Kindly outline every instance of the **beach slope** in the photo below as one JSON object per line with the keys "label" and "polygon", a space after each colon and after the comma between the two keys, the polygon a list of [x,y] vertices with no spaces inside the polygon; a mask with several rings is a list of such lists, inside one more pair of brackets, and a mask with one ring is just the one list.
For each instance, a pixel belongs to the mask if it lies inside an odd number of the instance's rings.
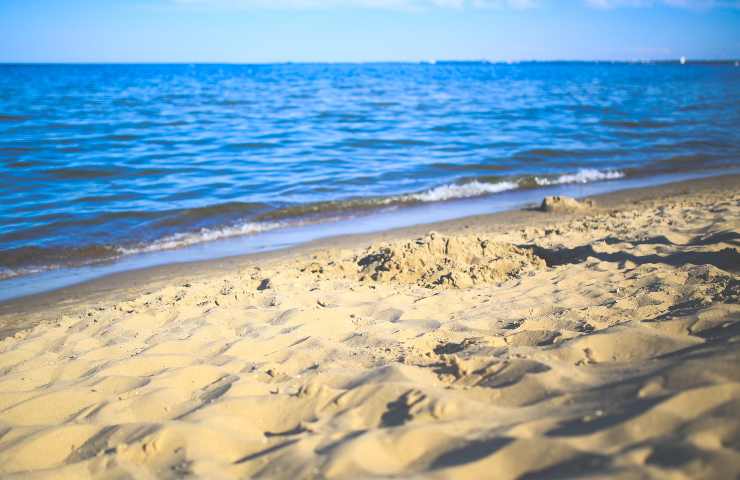
{"label": "beach slope", "polygon": [[469,219],[379,235],[335,240],[268,256],[233,259],[212,270],[198,265],[174,267],[147,283],[144,276],[87,294],[60,294],[6,310],[0,324],[9,335],[0,342],[0,474],[5,478],[391,478],[708,478],[736,478],[740,473],[740,255],[740,177],[686,183],[647,191],[624,192],[586,202],[549,199],[545,209]]}

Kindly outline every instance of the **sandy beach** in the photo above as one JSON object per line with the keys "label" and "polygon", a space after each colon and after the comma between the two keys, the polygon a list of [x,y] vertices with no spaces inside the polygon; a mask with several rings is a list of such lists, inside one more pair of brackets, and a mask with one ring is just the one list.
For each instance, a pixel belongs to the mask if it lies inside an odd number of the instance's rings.
{"label": "sandy beach", "polygon": [[51,293],[15,300],[0,306],[0,474],[4,478],[501,478],[736,478],[740,473],[740,255],[740,176],[726,176],[604,195],[582,202],[549,201],[545,210],[534,208],[362,236],[335,238],[279,252],[125,273]]}

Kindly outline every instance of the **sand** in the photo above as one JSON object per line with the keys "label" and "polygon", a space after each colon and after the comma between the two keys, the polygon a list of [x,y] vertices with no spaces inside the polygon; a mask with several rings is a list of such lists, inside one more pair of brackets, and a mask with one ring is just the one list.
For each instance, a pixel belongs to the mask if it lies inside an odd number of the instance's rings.
{"label": "sand", "polygon": [[116,278],[6,305],[0,323],[8,336],[0,342],[0,475],[4,478],[501,478],[737,478],[740,473],[740,289],[739,274],[740,178],[730,177],[600,197],[560,211],[524,211],[374,235],[333,240],[266,256],[224,260],[216,265],[188,265]]}

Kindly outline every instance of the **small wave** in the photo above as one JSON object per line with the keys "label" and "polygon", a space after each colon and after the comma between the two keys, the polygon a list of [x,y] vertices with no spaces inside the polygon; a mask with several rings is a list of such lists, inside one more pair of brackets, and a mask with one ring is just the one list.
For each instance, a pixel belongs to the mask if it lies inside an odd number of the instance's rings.
{"label": "small wave", "polygon": [[400,105],[400,103],[392,101],[375,101],[373,102],[367,102],[367,105],[371,107],[380,108],[394,107]]}
{"label": "small wave", "polygon": [[223,203],[191,208],[167,211],[165,215],[154,223],[158,227],[167,227],[190,226],[191,228],[199,222],[211,220],[218,218],[222,221],[226,218],[237,220],[269,208],[267,204],[257,203],[235,202]]}
{"label": "small wave", "polygon": [[460,198],[466,198],[512,190],[519,188],[519,184],[515,182],[507,181],[495,183],[484,183],[477,181],[473,181],[468,183],[443,185],[420,193],[407,195],[402,198],[424,202],[429,202],[442,201]]}
{"label": "small wave", "polygon": [[525,156],[530,156],[550,158],[557,158],[573,156],[574,152],[566,150],[545,148],[535,148],[521,152]]}
{"label": "small wave", "polygon": [[360,138],[342,141],[338,145],[339,147],[358,148],[389,148],[402,147],[425,146],[432,144],[428,141],[412,139],[395,139],[373,138]]}
{"label": "small wave", "polygon": [[242,142],[238,143],[231,143],[224,146],[224,148],[236,150],[246,150],[265,149],[269,149],[278,147],[279,145],[275,143],[263,142]]}
{"label": "small wave", "polygon": [[107,135],[104,139],[121,142],[125,142],[134,141],[142,137],[138,135],[130,134],[113,134],[111,135]]}
{"label": "small wave", "polygon": [[98,167],[100,168],[91,167],[85,168],[73,167],[61,168],[48,169],[43,172],[49,175],[63,179],[75,180],[94,179],[113,177],[118,175],[121,173],[119,169],[111,167]]}
{"label": "small wave", "polygon": [[32,117],[25,115],[0,115],[0,122],[22,122],[30,119]]}
{"label": "small wave", "polygon": [[535,177],[534,180],[538,186],[544,186],[575,183],[586,183],[598,181],[619,179],[625,176],[623,172],[616,170],[609,170],[603,171],[595,169],[581,169],[577,172],[572,174],[564,174],[554,178],[542,177]]}
{"label": "small wave", "polygon": [[51,266],[47,268],[33,268],[13,269],[2,267],[0,267],[0,280],[5,280],[20,276],[33,274],[46,270],[55,268]]}
{"label": "small wave", "polygon": [[120,247],[116,250],[122,255],[126,255],[174,249],[210,241],[264,232],[287,226],[287,223],[277,222],[273,222],[259,223],[249,222],[242,224],[214,229],[208,228],[203,228],[196,232],[186,232],[173,234],[162,238],[151,243],[141,245],[133,247]]}
{"label": "small wave", "polygon": [[119,255],[115,248],[105,245],[92,245],[83,247],[39,247],[33,246],[16,248],[0,252],[0,279],[4,279],[72,265],[85,265],[102,261],[114,260]]}
{"label": "small wave", "polygon": [[78,248],[52,247],[48,248],[38,247],[25,247],[0,253],[0,280],[67,267],[76,267],[114,260],[122,256],[143,253],[175,249],[206,242],[233,237],[259,233],[291,225],[298,226],[307,222],[298,221],[294,223],[281,222],[263,223],[249,223],[213,229],[203,228],[195,232],[183,232],[170,235],[149,243],[128,247],[113,247],[105,245],[94,245]]}
{"label": "small wave", "polygon": [[35,147],[30,147],[21,146],[17,147],[0,147],[0,153],[8,155],[14,155],[28,154],[33,152],[38,149]]}
{"label": "small wave", "polygon": [[601,120],[602,125],[619,128],[634,129],[641,128],[645,129],[656,128],[662,128],[671,126],[671,123],[648,119],[640,120]]}
{"label": "small wave", "polygon": [[429,165],[431,168],[450,171],[470,171],[474,172],[481,171],[507,171],[511,169],[511,167],[507,165],[502,165],[480,164],[476,163],[470,164],[461,164],[440,162],[436,162]]}
{"label": "small wave", "polygon": [[519,184],[514,181],[505,181],[487,182],[478,179],[463,183],[445,184],[418,192],[382,197],[354,198],[328,202],[320,202],[288,206],[263,213],[255,218],[259,221],[271,221],[288,218],[299,218],[308,216],[317,217],[322,217],[328,214],[336,214],[346,212],[369,211],[387,207],[428,202],[434,202],[473,197],[502,192],[519,188]]}

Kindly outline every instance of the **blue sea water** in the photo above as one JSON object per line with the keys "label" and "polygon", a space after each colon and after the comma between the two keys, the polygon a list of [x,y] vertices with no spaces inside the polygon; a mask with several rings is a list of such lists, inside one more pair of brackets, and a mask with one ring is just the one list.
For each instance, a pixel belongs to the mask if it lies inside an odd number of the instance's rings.
{"label": "blue sea water", "polygon": [[678,64],[544,63],[501,64],[441,63],[431,64],[134,65],[0,65],[0,279],[53,268],[85,265],[147,252],[162,252],[220,239],[287,231],[300,225],[325,225],[379,211],[410,211],[421,204],[445,208],[458,199],[499,198],[559,185],[597,184],[676,173],[717,173],[740,166],[740,70],[731,63]]}

